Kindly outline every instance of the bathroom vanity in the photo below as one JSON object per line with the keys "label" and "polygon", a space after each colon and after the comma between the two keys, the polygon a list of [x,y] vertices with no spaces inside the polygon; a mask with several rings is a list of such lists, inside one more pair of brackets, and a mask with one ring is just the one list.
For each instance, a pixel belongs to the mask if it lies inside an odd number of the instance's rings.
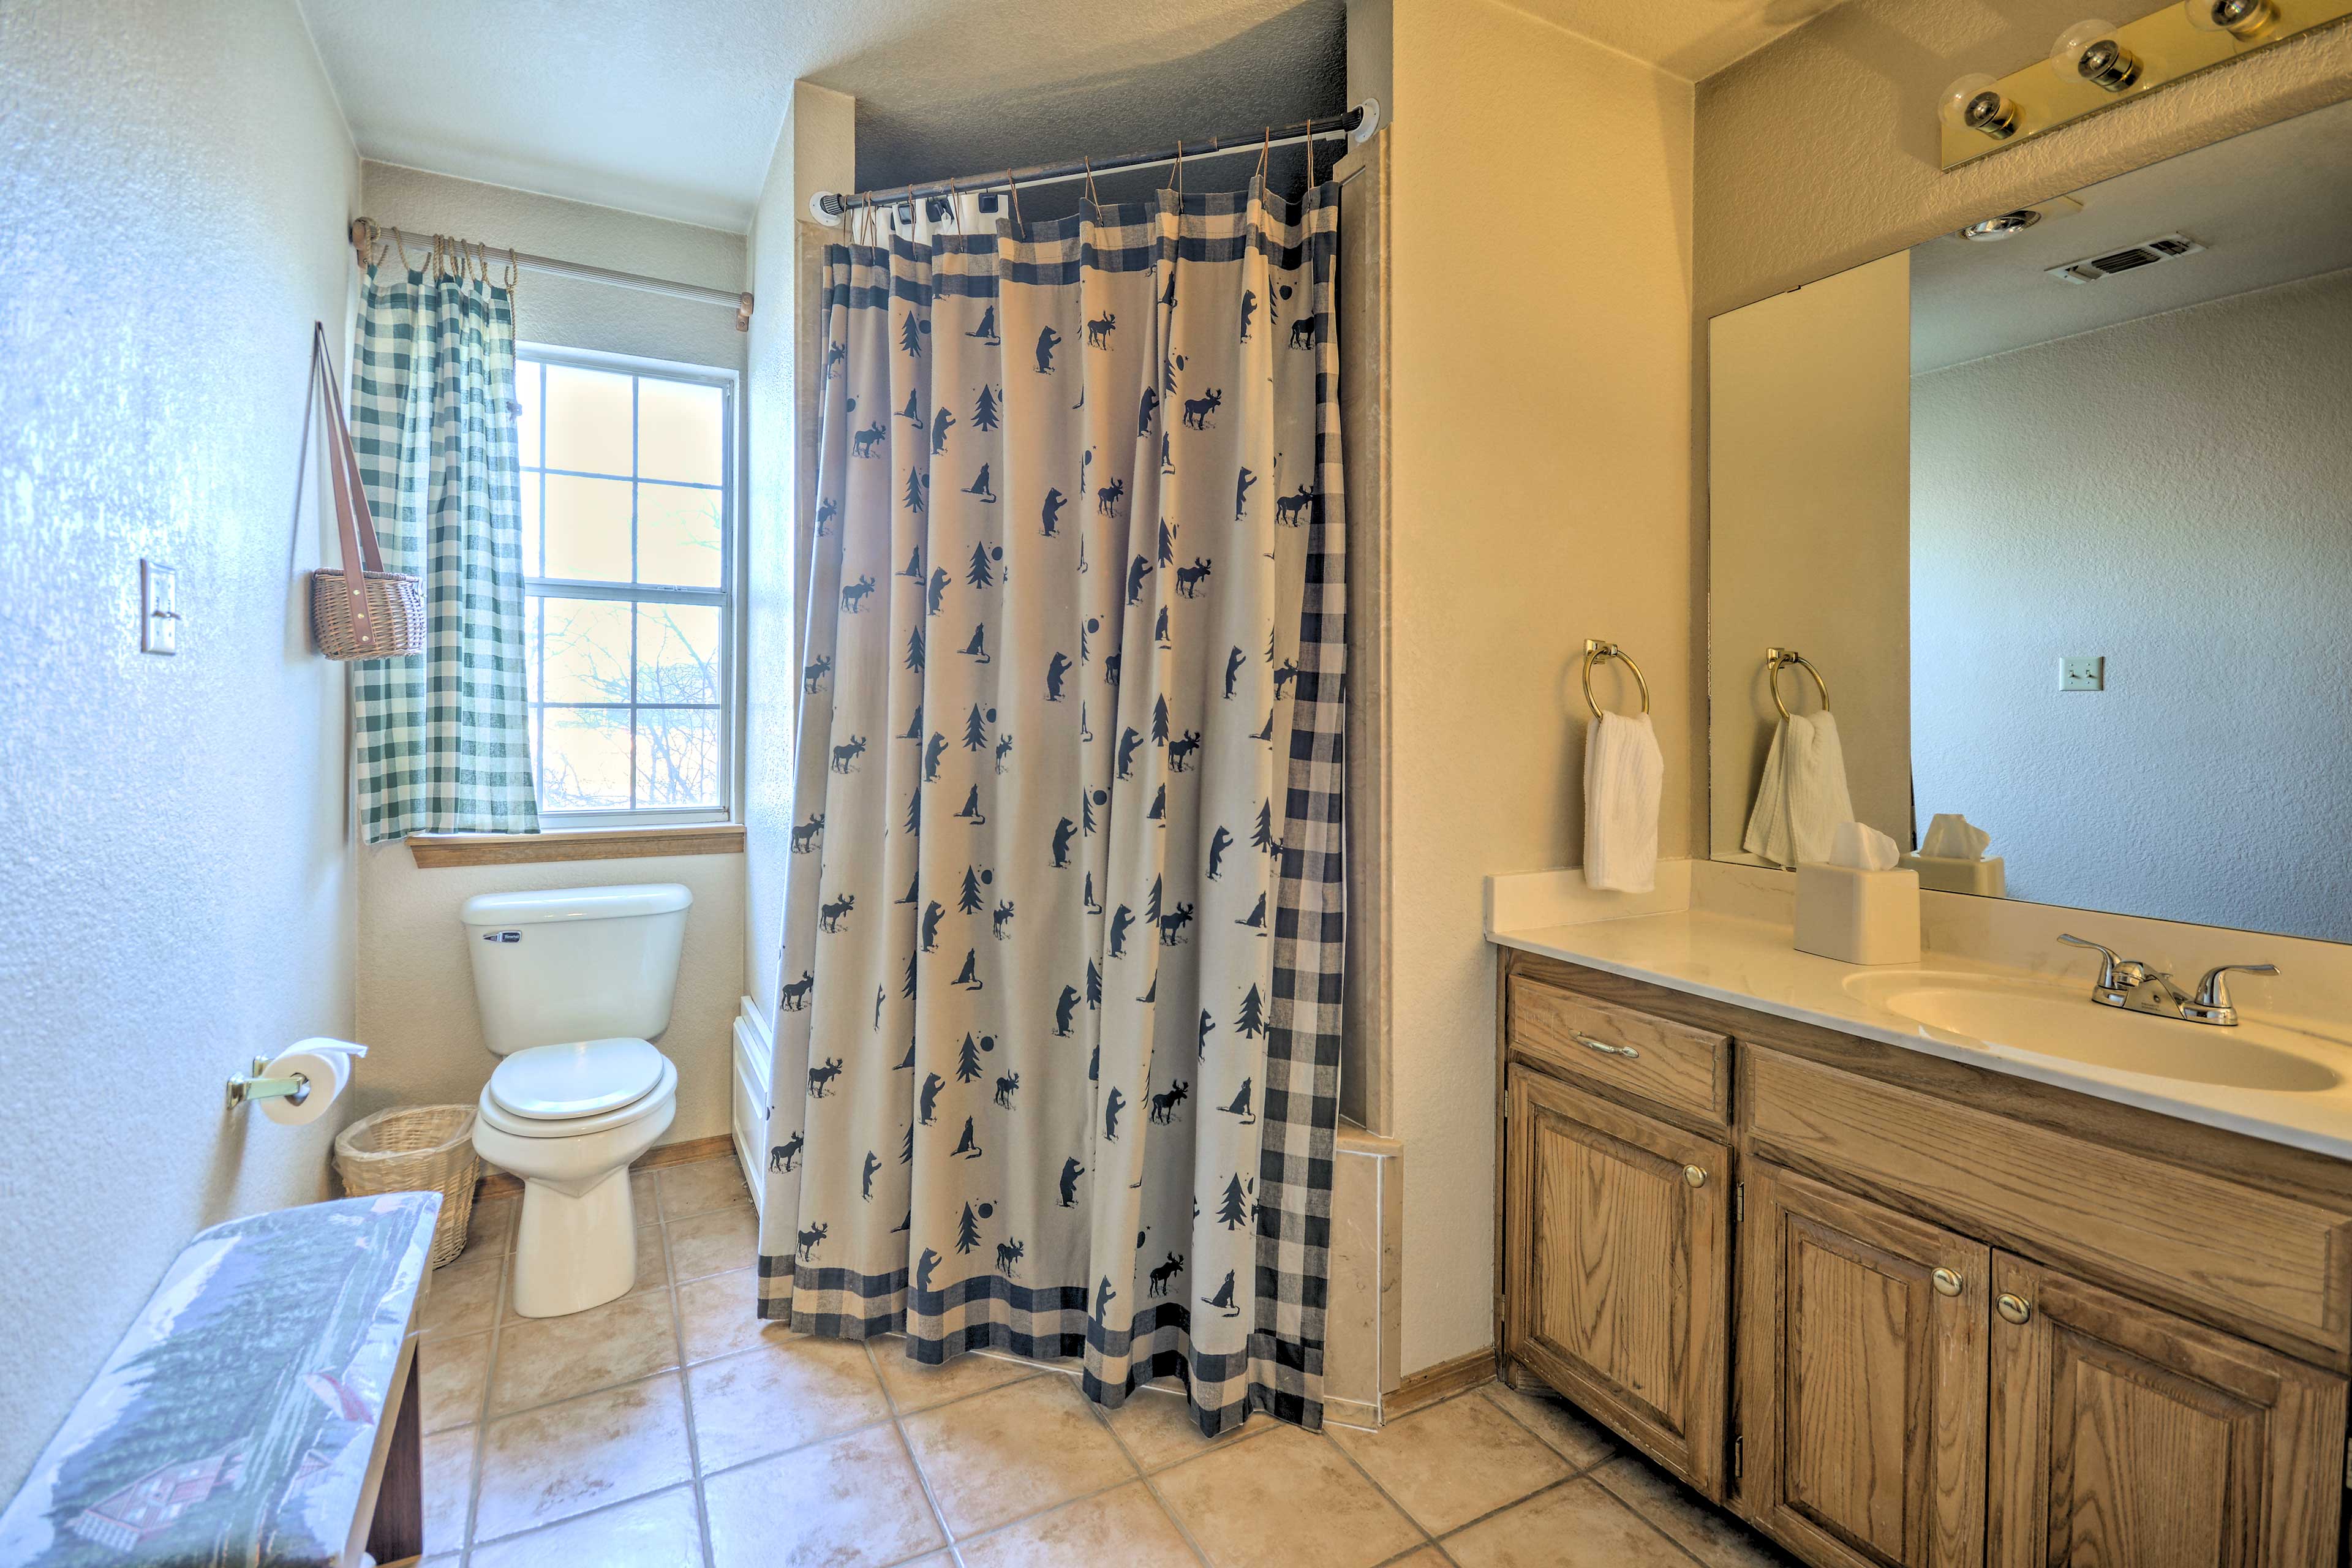
{"label": "bathroom vanity", "polygon": [[[1681,912],[1518,935],[1499,932],[1497,1334],[1507,1378],[1549,1384],[1690,1484],[1812,1564],[2296,1564],[2337,1563],[2352,1352],[2352,1165],[2328,1151],[2340,1096],[2306,1094],[2314,1125],[2257,1137],[2220,1124],[2253,1115],[2228,1087],[2178,1086],[2181,1104],[2157,1110],[2124,1074],[2035,1057],[2003,1062],[1947,1031],[1913,1025],[1843,983],[1864,972],[1786,952],[1773,926]],[[2135,1018],[2146,1031],[2189,1031],[2226,1054],[2232,1031]],[[1745,969],[1770,1007],[1738,1005],[1726,977]],[[1798,1017],[1851,1015],[1850,1028]]]}

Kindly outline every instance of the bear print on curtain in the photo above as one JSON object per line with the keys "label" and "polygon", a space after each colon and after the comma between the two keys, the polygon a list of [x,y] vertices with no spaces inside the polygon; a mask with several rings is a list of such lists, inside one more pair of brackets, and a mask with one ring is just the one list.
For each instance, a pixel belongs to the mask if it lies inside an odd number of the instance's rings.
{"label": "bear print on curtain", "polygon": [[1111,1407],[1152,1377],[1184,1378],[1200,1427],[1213,1436],[1256,1409],[1318,1426],[1331,1156],[1338,1089],[1344,576],[1334,298],[1339,188],[1317,186],[1295,208],[1254,184],[1246,194],[1177,195],[1023,229],[960,197],[939,220],[861,210],[825,261],[822,433],[805,602],[794,820],[760,1268],[760,1312],[811,1332],[856,1338],[903,1331],[907,1355],[929,1364],[982,1347],[1044,1359],[1082,1356],[1088,1395]]}

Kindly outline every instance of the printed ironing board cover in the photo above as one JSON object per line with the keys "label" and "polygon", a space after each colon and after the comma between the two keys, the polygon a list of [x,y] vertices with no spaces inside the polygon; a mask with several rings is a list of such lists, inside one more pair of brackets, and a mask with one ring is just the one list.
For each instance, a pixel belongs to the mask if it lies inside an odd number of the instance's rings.
{"label": "printed ironing board cover", "polygon": [[348,1544],[415,1299],[422,1287],[441,1200],[436,1193],[407,1193],[320,1203],[228,1222],[198,1234],[184,1249],[0,1518],[0,1564],[60,1568],[107,1565],[335,1564]]}

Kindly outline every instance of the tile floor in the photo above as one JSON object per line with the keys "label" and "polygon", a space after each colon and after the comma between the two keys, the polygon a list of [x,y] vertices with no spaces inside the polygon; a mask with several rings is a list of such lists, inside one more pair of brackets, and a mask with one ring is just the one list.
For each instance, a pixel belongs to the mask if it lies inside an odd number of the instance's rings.
{"label": "tile floor", "polygon": [[640,1265],[634,1293],[587,1313],[544,1321],[514,1316],[506,1277],[517,1199],[478,1204],[467,1251],[436,1275],[425,1311],[423,1384],[428,1563],[475,1568],[1017,1568],[1045,1564],[1281,1568],[1754,1568],[1782,1562],[1563,1404],[1490,1385],[1409,1415],[1375,1434],[1332,1426],[1317,1436],[1260,1417],[1213,1444],[1192,1430],[1180,1397],[1147,1389],[1112,1415],[1087,1405],[1071,1375],[1010,1359],[971,1354],[938,1370],[906,1363],[889,1340],[865,1345],[803,1337],[750,1318],[754,1215],[733,1160],[635,1172]]}

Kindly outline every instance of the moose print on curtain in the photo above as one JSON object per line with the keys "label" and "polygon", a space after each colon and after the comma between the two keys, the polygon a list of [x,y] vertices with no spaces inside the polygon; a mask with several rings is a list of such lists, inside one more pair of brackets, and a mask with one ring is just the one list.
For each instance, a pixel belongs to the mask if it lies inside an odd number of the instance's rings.
{"label": "moose print on curtain", "polygon": [[904,1331],[906,1354],[930,1364],[977,1348],[1083,1361],[1088,1395],[1113,1407],[1143,1381],[1181,1375],[1204,1433],[1231,1429],[1254,1408],[1318,1426],[1339,1039],[1344,559],[1334,300],[1339,192],[1317,186],[1296,206],[1252,190],[1099,209],[1027,229],[983,219],[967,196],[940,223],[862,211],[826,260],[821,456],[806,585],[795,808],[760,1270],[761,1314],[843,1338]]}

